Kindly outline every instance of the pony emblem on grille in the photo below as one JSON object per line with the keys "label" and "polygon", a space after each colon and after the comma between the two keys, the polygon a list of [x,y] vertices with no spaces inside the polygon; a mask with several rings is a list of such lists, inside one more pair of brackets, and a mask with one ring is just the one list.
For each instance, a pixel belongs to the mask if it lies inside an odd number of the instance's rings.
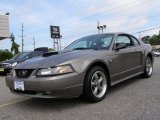
{"label": "pony emblem on grille", "polygon": [[20,70],[19,73],[20,76],[26,76],[27,74],[27,70]]}

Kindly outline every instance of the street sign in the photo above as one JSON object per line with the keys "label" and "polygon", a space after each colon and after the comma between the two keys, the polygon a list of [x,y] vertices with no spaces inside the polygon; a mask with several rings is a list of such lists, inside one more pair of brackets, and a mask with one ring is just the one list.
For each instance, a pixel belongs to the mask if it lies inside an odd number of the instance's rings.
{"label": "street sign", "polygon": [[53,39],[57,38],[60,38],[60,30],[59,26],[50,26],[51,38],[55,38]]}

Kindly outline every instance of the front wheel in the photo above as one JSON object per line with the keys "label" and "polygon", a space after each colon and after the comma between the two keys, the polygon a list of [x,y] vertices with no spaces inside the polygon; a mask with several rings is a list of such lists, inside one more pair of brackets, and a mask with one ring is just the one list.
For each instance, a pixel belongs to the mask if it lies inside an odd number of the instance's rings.
{"label": "front wheel", "polygon": [[144,73],[143,72],[142,77],[148,78],[151,77],[153,70],[153,65],[152,61],[150,57],[147,57],[146,59]]}
{"label": "front wheel", "polygon": [[107,81],[108,78],[106,73],[103,68],[102,68],[98,66],[95,66],[91,68],[87,73],[87,74],[85,78],[84,84],[83,95],[86,100],[92,102],[98,102],[104,99],[106,95],[108,87],[107,83],[108,79]]}

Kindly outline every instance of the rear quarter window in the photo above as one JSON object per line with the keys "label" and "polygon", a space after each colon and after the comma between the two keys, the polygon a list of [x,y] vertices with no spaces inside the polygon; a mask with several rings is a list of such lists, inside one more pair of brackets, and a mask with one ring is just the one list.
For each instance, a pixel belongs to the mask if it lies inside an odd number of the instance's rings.
{"label": "rear quarter window", "polygon": [[129,37],[132,39],[133,43],[135,46],[140,45],[139,41],[134,37],[132,36]]}

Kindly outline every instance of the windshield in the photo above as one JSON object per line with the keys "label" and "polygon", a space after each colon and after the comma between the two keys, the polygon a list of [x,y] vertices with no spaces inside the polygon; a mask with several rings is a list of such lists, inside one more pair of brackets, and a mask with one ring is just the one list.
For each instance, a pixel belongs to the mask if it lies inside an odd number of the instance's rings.
{"label": "windshield", "polygon": [[24,53],[20,53],[13,57],[14,60],[19,59],[25,59],[29,58],[30,52],[22,52]]}
{"label": "windshield", "polygon": [[89,49],[109,49],[113,36],[112,34],[102,34],[104,35],[100,34],[102,35],[94,35],[81,38],[75,41],[65,48],[64,51],[73,50]]}

